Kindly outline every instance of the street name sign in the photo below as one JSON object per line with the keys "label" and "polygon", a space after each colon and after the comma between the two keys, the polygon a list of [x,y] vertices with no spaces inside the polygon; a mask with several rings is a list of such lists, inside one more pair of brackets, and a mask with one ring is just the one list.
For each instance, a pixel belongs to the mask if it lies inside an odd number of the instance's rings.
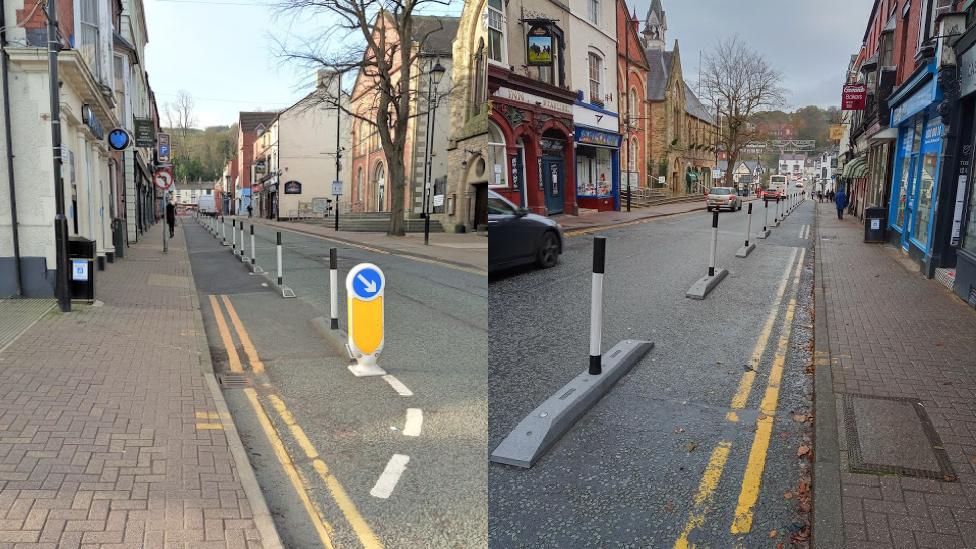
{"label": "street name sign", "polygon": [[360,263],[349,271],[346,280],[348,322],[348,341],[347,346],[351,356],[358,362],[348,367],[356,377],[386,375],[385,371],[377,365],[377,359],[382,350],[384,342],[384,302],[385,276],[380,268],[370,263]]}

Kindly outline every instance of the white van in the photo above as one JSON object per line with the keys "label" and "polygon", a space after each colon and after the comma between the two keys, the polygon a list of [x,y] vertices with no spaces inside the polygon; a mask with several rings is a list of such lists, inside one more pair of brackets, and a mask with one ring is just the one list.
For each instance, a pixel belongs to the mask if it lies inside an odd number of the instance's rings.
{"label": "white van", "polygon": [[197,200],[197,207],[200,214],[212,215],[216,214],[215,199],[214,195],[202,195]]}

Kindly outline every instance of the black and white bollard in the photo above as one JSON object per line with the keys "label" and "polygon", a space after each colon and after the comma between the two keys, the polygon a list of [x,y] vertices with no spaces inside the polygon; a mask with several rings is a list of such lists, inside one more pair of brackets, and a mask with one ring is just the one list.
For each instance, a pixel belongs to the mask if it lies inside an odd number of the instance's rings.
{"label": "black and white bollard", "polygon": [[236,257],[237,251],[237,228],[236,219],[232,219],[232,252]]}
{"label": "black and white bollard", "polygon": [[254,227],[253,222],[250,226],[250,265],[253,267],[255,264],[255,246]]}
{"label": "black and white bollard", "polygon": [[739,249],[736,253],[736,257],[745,258],[754,250],[756,246],[754,242],[750,243],[753,204],[749,202],[747,214],[747,228],[744,246]]}
{"label": "black and white bollard", "polygon": [[780,222],[780,197],[775,198],[775,211],[774,220],[772,226],[777,227]]}
{"label": "black and white bollard", "polygon": [[226,239],[226,221],[225,217],[221,214],[220,222],[221,242],[224,247],[230,245]]}
{"label": "black and white bollard", "polygon": [[594,242],[592,300],[591,310],[589,368],[559,389],[520,422],[516,427],[492,452],[489,459],[493,462],[521,467],[529,468],[555,443],[638,362],[654,347],[651,341],[622,340],[605,353],[601,353],[603,306],[603,279],[605,267],[605,237],[595,237]]}
{"label": "black and white bollard", "polygon": [[589,362],[589,375],[598,375],[602,374],[602,333],[603,311],[603,279],[605,271],[605,257],[606,241],[605,237],[595,237],[594,242],[591,293],[590,351]]}
{"label": "black and white bollard", "polygon": [[244,227],[244,222],[242,221],[240,225],[241,232],[240,236],[241,248],[240,259],[242,263],[246,263],[246,244],[245,239],[246,239]]}
{"label": "black and white bollard", "polygon": [[330,248],[330,256],[329,254],[330,265],[330,328],[334,330],[339,329],[338,318],[338,281],[337,258],[337,248]]}
{"label": "black and white bollard", "polygon": [[719,212],[713,212],[712,227],[712,235],[710,249],[708,274],[697,281],[693,285],[686,293],[686,297],[691,299],[702,300],[728,275],[728,271],[724,268],[716,269],[716,260],[718,236],[718,232]]}
{"label": "black and white bollard", "polygon": [[277,231],[276,236],[276,267],[277,283],[279,287],[283,285],[282,260],[281,233],[280,231]]}
{"label": "black and white bollard", "polygon": [[764,197],[764,222],[762,230],[758,235],[757,233],[757,238],[762,239],[767,239],[771,232],[768,226],[768,209],[769,201],[768,197]]}

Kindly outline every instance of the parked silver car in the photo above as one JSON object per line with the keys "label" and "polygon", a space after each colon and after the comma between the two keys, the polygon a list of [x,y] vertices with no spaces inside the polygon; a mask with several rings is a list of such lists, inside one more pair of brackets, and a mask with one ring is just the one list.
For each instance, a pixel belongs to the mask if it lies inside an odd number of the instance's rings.
{"label": "parked silver car", "polygon": [[706,196],[707,208],[709,212],[715,209],[727,209],[731,211],[741,210],[742,206],[742,200],[731,187],[713,187]]}

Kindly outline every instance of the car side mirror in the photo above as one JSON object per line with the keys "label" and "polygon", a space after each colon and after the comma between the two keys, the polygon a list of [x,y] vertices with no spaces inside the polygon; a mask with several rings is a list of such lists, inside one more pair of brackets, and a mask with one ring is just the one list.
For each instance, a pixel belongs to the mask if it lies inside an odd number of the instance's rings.
{"label": "car side mirror", "polygon": [[520,217],[524,217],[530,213],[526,208],[521,208],[521,207],[516,210],[516,216],[522,218]]}

